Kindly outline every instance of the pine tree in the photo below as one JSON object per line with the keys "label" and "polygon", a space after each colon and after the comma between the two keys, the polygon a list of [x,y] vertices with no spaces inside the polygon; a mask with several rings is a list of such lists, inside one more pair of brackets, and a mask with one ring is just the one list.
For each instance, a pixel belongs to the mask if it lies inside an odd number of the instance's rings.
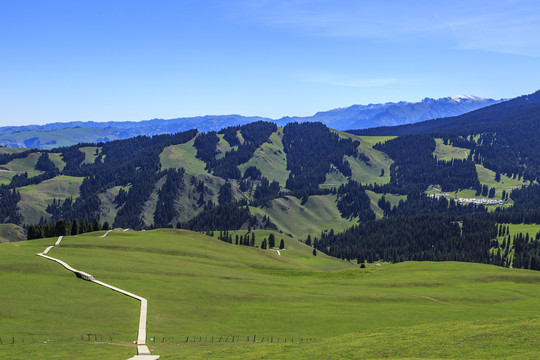
{"label": "pine tree", "polygon": [[313,250],[313,256],[317,256],[317,252],[315,248]]}
{"label": "pine tree", "polygon": [[92,231],[97,231],[101,230],[101,227],[97,218],[94,218],[93,222],[92,223]]}
{"label": "pine tree", "polygon": [[71,230],[71,236],[78,235],[79,231],[79,224],[77,220],[78,219],[74,219],[72,223]]}
{"label": "pine tree", "polygon": [[270,234],[268,240],[268,248],[274,248],[275,246],[275,238],[274,234]]}
{"label": "pine tree", "polygon": [[261,244],[261,249],[267,249],[267,239],[265,238]]}
{"label": "pine tree", "polygon": [[279,248],[280,250],[284,249],[285,246],[284,241],[283,239],[280,240],[280,244]]}

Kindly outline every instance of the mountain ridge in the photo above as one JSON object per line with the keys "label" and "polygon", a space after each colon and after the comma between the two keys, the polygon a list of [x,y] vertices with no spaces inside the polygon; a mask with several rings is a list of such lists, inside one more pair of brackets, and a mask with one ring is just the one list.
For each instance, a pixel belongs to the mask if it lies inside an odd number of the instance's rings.
{"label": "mountain ridge", "polygon": [[0,145],[12,147],[27,147],[47,149],[72,145],[82,142],[105,142],[120,139],[125,139],[141,135],[155,135],[175,133],[192,129],[196,129],[201,132],[217,131],[230,126],[239,126],[258,121],[274,122],[280,127],[292,122],[320,122],[331,128],[338,130],[361,129],[385,126],[415,123],[420,121],[443,117],[459,115],[487,106],[499,103],[503,100],[486,99],[470,95],[457,95],[438,99],[426,98],[418,102],[399,101],[378,104],[358,105],[318,112],[311,116],[300,117],[296,116],[273,119],[258,116],[226,115],[210,115],[169,119],[155,119],[136,121],[127,121],[89,122],[76,121],[64,123],[59,122],[42,125],[10,126],[0,127]]}

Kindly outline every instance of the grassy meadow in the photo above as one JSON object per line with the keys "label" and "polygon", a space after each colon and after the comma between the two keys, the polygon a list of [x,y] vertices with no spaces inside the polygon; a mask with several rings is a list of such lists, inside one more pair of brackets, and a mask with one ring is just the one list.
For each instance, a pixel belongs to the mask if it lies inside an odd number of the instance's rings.
{"label": "grassy meadow", "polygon": [[[141,232],[115,230],[104,239],[99,232],[64,238],[60,247],[52,249],[49,254],[93,275],[100,280],[146,297],[149,302],[148,325],[148,342],[153,354],[160,354],[162,359],[284,359],[431,358],[537,358],[540,354],[540,273],[479,264],[448,262],[411,262],[359,268],[350,263],[322,256],[313,257],[310,248],[292,239],[286,239],[286,249],[279,255],[274,251],[230,244],[196,233],[178,230],[157,230]],[[0,359],[55,358],[86,359],[91,358],[116,359],[133,357],[139,306],[137,301],[77,278],[57,264],[34,255],[54,243],[57,239],[42,239],[32,241],[0,244],[0,320]],[[259,242],[270,233],[259,232],[255,234]],[[275,233],[278,242],[283,235]],[[311,256],[311,262],[302,259]]]}

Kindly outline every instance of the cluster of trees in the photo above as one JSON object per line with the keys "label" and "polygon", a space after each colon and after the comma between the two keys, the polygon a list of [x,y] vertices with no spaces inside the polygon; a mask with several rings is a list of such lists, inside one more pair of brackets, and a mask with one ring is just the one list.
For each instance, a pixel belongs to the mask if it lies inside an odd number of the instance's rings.
{"label": "cluster of trees", "polygon": [[204,211],[187,222],[177,224],[177,228],[187,229],[197,231],[223,231],[233,229],[240,229],[245,223],[250,227],[255,227],[257,224],[257,220],[255,216],[251,215],[248,206],[236,203],[226,203],[215,206],[211,203],[208,203],[205,207]]}
{"label": "cluster of trees", "polygon": [[177,211],[175,207],[175,201],[180,192],[184,187],[184,168],[178,169],[168,169],[164,171],[166,178],[165,182],[158,193],[158,198],[154,215],[154,222],[155,226],[162,226],[164,227],[169,225],[177,215]]}
{"label": "cluster of trees", "polygon": [[495,243],[491,255],[492,259],[491,263],[501,266],[534,270],[540,270],[540,232],[536,234],[535,238],[530,237],[528,233],[524,234],[520,233],[516,234],[512,237],[508,234],[508,228],[506,227],[506,231],[502,230],[505,226],[501,225],[499,228],[499,237],[503,236],[503,242],[500,244],[497,240]]}
{"label": "cluster of trees", "polygon": [[540,270],[540,233],[537,234],[534,240],[529,238],[527,233],[524,237],[521,233],[517,235],[513,238],[514,255],[512,267],[517,268],[528,269],[535,270]]}
{"label": "cluster of trees", "polygon": [[140,136],[129,139],[96,144],[102,148],[94,163],[83,164],[85,154],[78,149],[91,144],[82,144],[60,149],[64,161],[67,165],[62,173],[66,175],[84,177],[80,190],[80,196],[74,201],[65,201],[61,207],[55,206],[48,208],[53,216],[52,220],[83,218],[90,219],[99,218],[101,203],[97,195],[115,186],[131,186],[129,191],[116,199],[118,205],[122,206],[118,213],[113,225],[117,227],[125,227],[138,228],[142,226],[141,214],[143,205],[154,188],[156,183],[165,174],[160,171],[160,162],[159,155],[167,146],[185,143],[192,139],[197,133],[196,129],[172,135]]}
{"label": "cluster of trees", "polygon": [[7,186],[3,185],[0,188],[0,223],[9,223],[20,224],[22,220],[20,215],[17,210],[17,204],[21,198],[19,191],[15,189],[11,189]]}
{"label": "cluster of trees", "polygon": [[380,260],[394,262],[412,260],[421,261],[425,260],[436,261],[459,261],[489,263],[490,257],[491,240],[497,236],[497,226],[492,220],[480,219],[473,216],[464,218],[461,224],[453,220],[452,217],[439,214],[432,214],[409,217],[400,217],[364,222],[336,235],[333,231],[322,233],[320,238],[314,238],[313,243],[315,248],[332,256],[348,260],[357,259],[359,263],[376,261]]}
{"label": "cluster of trees", "polygon": [[35,166],[34,165],[35,170],[46,172],[53,172],[58,171],[57,167],[56,166],[50,159],[47,153],[43,152],[38,159]]}
{"label": "cluster of trees", "polygon": [[470,159],[446,161],[438,161],[433,155],[436,145],[434,138],[428,135],[410,135],[393,139],[382,144],[378,143],[373,147],[386,153],[395,161],[390,168],[390,184],[383,186],[385,192],[404,194],[412,191],[417,193],[425,191],[429,185],[439,184],[444,191],[456,191],[462,189],[476,188],[480,185],[474,162]]}
{"label": "cluster of trees", "polygon": [[375,213],[370,209],[371,202],[364,189],[358,182],[352,180],[345,184],[340,186],[337,191],[337,206],[343,218],[354,218],[358,217],[360,221],[375,220]]}
{"label": "cluster of trees", "polygon": [[407,193],[407,201],[400,200],[397,206],[392,207],[390,202],[383,196],[378,202],[378,206],[384,211],[384,215],[388,217],[407,216],[413,216],[421,214],[426,214],[441,213],[453,215],[458,220],[462,215],[474,213],[483,213],[487,211],[484,206],[471,203],[469,204],[459,204],[453,199],[448,199],[444,197],[433,198],[423,193],[411,192]]}
{"label": "cluster of trees", "polygon": [[[227,231],[220,231],[218,239],[225,242],[237,245],[241,245],[254,247],[256,238],[255,237],[255,233],[251,232],[248,232],[244,235],[240,235],[236,234],[233,243],[233,236]],[[261,243],[261,249],[268,249],[275,248],[275,238],[274,234],[270,234],[267,240],[265,237]],[[281,250],[285,248],[285,243],[283,239],[280,240],[279,249]]]}
{"label": "cluster of trees", "polygon": [[[226,153],[224,157],[216,159],[219,138],[215,132],[200,135],[195,141],[194,145],[197,150],[197,157],[207,163],[207,170],[212,170],[215,175],[227,179],[241,179],[241,173],[237,166],[243,164],[250,160],[254,153],[264,142],[268,141],[271,134],[277,131],[277,127],[274,123],[260,121],[241,126],[225,129],[221,132],[232,142],[231,146],[238,147]],[[237,131],[241,132],[244,142],[241,144],[237,136]]]}
{"label": "cluster of trees", "polygon": [[76,235],[94,231],[105,230],[109,230],[110,228],[108,222],[104,222],[102,226],[96,217],[90,224],[85,218],[78,220],[77,219],[69,220],[60,219],[54,222],[44,223],[36,225],[30,225],[27,230],[27,240],[51,237],[70,235]]}
{"label": "cluster of trees", "polygon": [[287,169],[291,171],[286,183],[287,188],[294,191],[297,190],[316,188],[325,181],[326,175],[330,170],[332,164],[345,176],[351,176],[350,166],[343,156],[347,155],[356,157],[358,152],[357,148],[359,143],[350,139],[340,139],[338,135],[330,131],[326,126],[321,123],[305,122],[307,123],[290,123],[285,126],[283,132],[283,140],[284,150],[287,155]]}

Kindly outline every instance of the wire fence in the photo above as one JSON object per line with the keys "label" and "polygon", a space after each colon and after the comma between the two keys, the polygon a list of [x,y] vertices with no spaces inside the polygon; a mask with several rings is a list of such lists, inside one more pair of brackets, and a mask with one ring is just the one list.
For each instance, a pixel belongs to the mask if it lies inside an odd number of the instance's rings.
{"label": "wire fence", "polygon": [[[316,341],[318,339],[305,337],[262,335],[252,334],[254,335],[211,335],[197,336],[189,335],[167,336],[149,336],[147,340],[147,345],[165,343],[170,344],[203,343],[300,343]],[[6,345],[40,343],[49,343],[65,341],[90,342],[98,343],[127,342],[135,342],[127,339],[123,336],[98,334],[94,333],[87,333],[76,336],[60,336],[34,335],[0,336],[0,345]]]}

